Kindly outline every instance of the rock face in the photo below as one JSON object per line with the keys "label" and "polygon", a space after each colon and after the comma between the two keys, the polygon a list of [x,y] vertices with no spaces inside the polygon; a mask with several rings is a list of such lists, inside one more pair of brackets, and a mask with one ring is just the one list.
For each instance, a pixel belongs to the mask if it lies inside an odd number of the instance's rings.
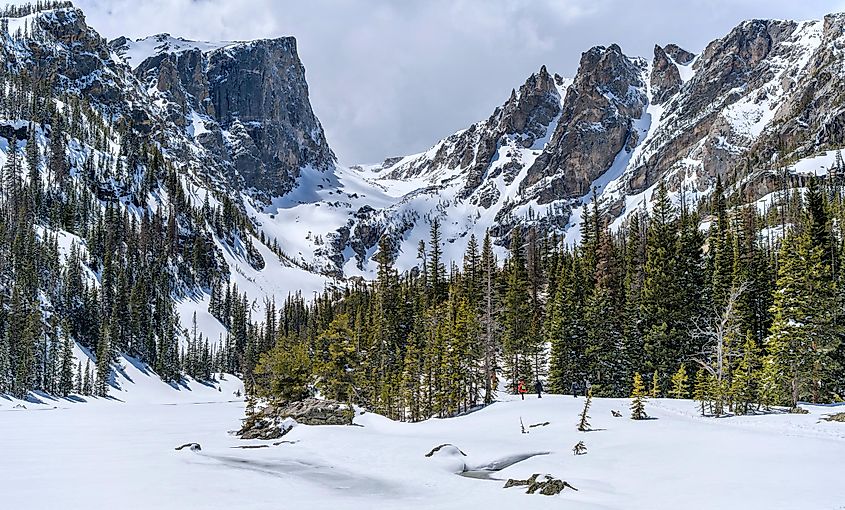
{"label": "rock face", "polygon": [[305,400],[276,405],[271,403],[247,418],[238,434],[243,439],[276,439],[289,432],[295,424],[312,425],[347,425],[352,423],[353,412],[347,404],[335,401],[312,398],[304,399]]}
{"label": "rock face", "polygon": [[580,197],[588,193],[590,184],[609,169],[617,155],[623,148],[633,149],[638,140],[632,121],[640,118],[648,102],[643,75],[647,65],[643,59],[629,59],[616,44],[608,47],[594,47],[582,55],[577,74],[565,97],[561,115],[551,140],[543,152],[529,169],[527,177],[520,185],[521,190],[527,194],[527,198],[537,198],[540,205],[559,199]]}
{"label": "rock face", "polygon": [[652,104],[661,104],[678,92],[683,82],[678,69],[674,62],[668,56],[664,48],[656,45],[654,49],[654,56],[652,68],[651,79]]}
{"label": "rock face", "polygon": [[792,88],[793,76],[804,75],[807,58],[817,47],[816,32],[818,27],[812,24],[800,24],[789,21],[753,20],[742,23],[725,36],[710,43],[693,65],[695,74],[679,87],[670,58],[678,63],[691,61],[691,55],[675,46],[668,46],[661,51],[655,48],[655,64],[651,82],[665,104],[665,113],[658,128],[645,144],[641,153],[648,155],[629,167],[625,185],[626,193],[638,193],[651,186],[661,177],[669,178],[670,189],[678,190],[679,182],[691,173],[703,190],[718,175],[724,176],[732,169],[737,167],[773,117],[786,91]]}
{"label": "rock face", "polygon": [[[281,196],[294,187],[303,167],[308,166],[323,171],[333,168],[335,158],[325,138],[323,130],[310,105],[304,67],[298,57],[295,38],[290,37],[216,46],[177,39],[172,45],[170,36],[163,34],[152,38],[158,45],[155,53],[134,64],[135,74],[152,89],[163,103],[169,121],[182,127],[228,168],[228,176],[245,189],[253,189],[265,197]],[[132,55],[134,46],[142,44],[121,38],[113,41],[112,47],[124,54]]]}
{"label": "rock face", "polygon": [[[392,167],[387,177],[406,179],[445,169],[451,170],[462,169],[465,179],[461,196],[467,198],[480,186],[486,177],[493,178],[504,170],[506,182],[511,182],[521,167],[520,161],[516,158],[504,165],[499,173],[487,174],[497,153],[511,138],[515,145],[524,148],[531,148],[545,135],[551,123],[560,112],[561,106],[560,94],[553,78],[544,66],[536,73],[532,74],[518,90],[512,90],[510,97],[502,106],[498,107],[486,121],[477,124],[444,140],[428,152],[406,163]],[[480,198],[479,205],[486,208],[493,202],[490,196]],[[398,163],[397,158],[385,160],[385,166]]]}

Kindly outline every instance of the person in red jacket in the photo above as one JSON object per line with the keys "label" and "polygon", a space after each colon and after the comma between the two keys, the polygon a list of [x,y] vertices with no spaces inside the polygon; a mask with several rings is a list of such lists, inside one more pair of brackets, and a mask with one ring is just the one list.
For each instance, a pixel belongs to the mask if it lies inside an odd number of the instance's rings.
{"label": "person in red jacket", "polygon": [[520,380],[517,387],[517,391],[520,395],[522,399],[523,400],[524,400],[524,396],[526,392],[526,388],[524,382],[525,381]]}

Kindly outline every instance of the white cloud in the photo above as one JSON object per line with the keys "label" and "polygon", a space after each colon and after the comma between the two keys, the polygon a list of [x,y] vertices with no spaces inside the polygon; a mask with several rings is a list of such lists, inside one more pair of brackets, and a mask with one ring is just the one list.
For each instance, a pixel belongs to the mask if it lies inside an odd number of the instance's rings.
{"label": "white cloud", "polygon": [[689,0],[685,2],[654,0],[626,1],[616,0],[434,0],[416,2],[395,0],[311,0],[307,2],[256,0],[76,0],[88,16],[89,23],[110,39],[122,34],[137,37],[164,32],[195,39],[212,40],[254,39],[287,35],[297,36],[300,55],[306,68],[314,109],[325,127],[330,143],[343,163],[378,161],[384,157],[422,151],[441,138],[486,116],[543,63],[553,72],[571,76],[575,72],[581,53],[593,45],[617,42],[627,54],[649,56],[655,43],[675,42],[693,51],[700,51],[709,41],[724,34],[739,21],[750,17],[816,19],[826,12],[841,9],[843,2],[800,2],[781,0]]}

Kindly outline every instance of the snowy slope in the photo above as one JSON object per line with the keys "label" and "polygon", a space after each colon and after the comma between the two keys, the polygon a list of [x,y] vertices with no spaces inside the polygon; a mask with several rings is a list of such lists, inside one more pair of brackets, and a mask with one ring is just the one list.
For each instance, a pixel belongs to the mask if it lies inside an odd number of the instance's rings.
{"label": "snowy slope", "polygon": [[178,53],[194,49],[204,52],[211,51],[238,43],[232,42],[212,42],[188,40],[180,37],[173,37],[168,34],[159,34],[134,40],[126,39],[122,49],[121,59],[132,68],[136,67],[147,58],[164,53]]}
{"label": "snowy slope", "polygon": [[[69,509],[144,508],[270,509],[285,508],[339,509],[352,508],[408,509],[419,508],[464,509],[556,508],[650,510],[726,508],[828,510],[842,509],[845,496],[838,469],[845,454],[845,424],[820,421],[822,416],[844,408],[808,406],[810,415],[783,414],[716,419],[699,417],[692,401],[658,400],[646,406],[653,420],[634,421],[627,418],[628,400],[595,399],[590,412],[594,432],[578,433],[575,426],[584,399],[547,395],[542,399],[508,400],[463,417],[410,424],[393,422],[372,413],[355,417],[359,426],[297,427],[276,447],[269,441],[241,441],[224,431],[238,428],[244,403],[163,400],[122,404],[102,402],[84,406],[62,404],[52,409],[18,409],[0,399],[0,437],[16,439],[4,442],[0,465],[3,475],[3,507],[24,510],[56,505]],[[578,491],[566,490],[558,496],[527,495],[522,488],[502,489],[506,478],[526,478],[534,473],[547,473],[571,483]],[[457,475],[463,469],[478,469],[543,452],[481,479]],[[433,447],[450,442],[466,454],[425,456]],[[583,439],[588,454],[574,457],[570,448]],[[200,442],[201,452],[173,449],[187,442]],[[520,418],[526,425],[550,422],[520,434]],[[236,446],[269,444],[268,448],[243,450]],[[623,411],[625,418],[611,418],[611,409]]]}

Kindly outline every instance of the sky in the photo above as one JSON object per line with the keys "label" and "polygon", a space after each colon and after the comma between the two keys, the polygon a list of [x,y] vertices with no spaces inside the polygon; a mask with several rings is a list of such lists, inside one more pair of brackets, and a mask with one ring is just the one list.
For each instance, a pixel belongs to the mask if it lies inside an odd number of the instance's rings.
{"label": "sky", "polygon": [[387,157],[423,152],[440,139],[489,116],[530,74],[545,64],[550,72],[573,77],[582,52],[595,45],[619,44],[627,55],[652,57],[654,44],[675,43],[696,53],[746,18],[819,19],[826,13],[845,10],[845,0],[424,0],[312,0],[295,2],[278,0],[75,0],[87,15],[88,23],[106,37],[128,36],[134,38],[165,32],[196,40],[242,40],[294,35],[297,39],[299,54],[304,65],[314,109],[341,164],[376,163]]}

